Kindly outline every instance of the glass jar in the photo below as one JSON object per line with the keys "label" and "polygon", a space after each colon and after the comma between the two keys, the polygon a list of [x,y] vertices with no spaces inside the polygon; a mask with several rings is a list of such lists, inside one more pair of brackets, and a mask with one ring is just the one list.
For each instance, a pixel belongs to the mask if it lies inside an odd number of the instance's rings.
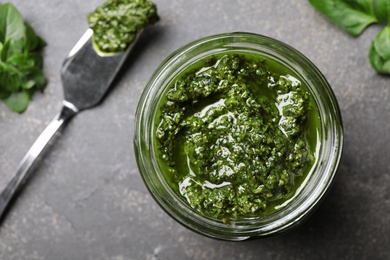
{"label": "glass jar", "polygon": [[[228,33],[207,37],[193,42],[179,49],[172,54],[160,65],[152,76],[141,97],[138,106],[135,119],[134,147],[138,165],[141,175],[149,191],[157,202],[173,219],[192,230],[210,237],[233,241],[239,241],[254,237],[262,237],[281,233],[297,225],[313,210],[330,187],[336,173],[342,152],[343,138],[343,132],[340,111],[335,97],[327,81],[318,69],[303,55],[291,47],[277,40],[260,35],[245,33]],[[321,123],[319,136],[318,155],[316,162],[292,198],[285,202],[280,209],[269,215],[260,218],[237,220],[233,220],[226,224],[221,220],[205,216],[190,207],[182,197],[173,191],[165,179],[157,160],[155,136],[158,106],[163,95],[172,80],[184,69],[198,60],[210,55],[222,53],[226,51],[257,53],[284,65],[300,77],[311,93],[318,108]]]}

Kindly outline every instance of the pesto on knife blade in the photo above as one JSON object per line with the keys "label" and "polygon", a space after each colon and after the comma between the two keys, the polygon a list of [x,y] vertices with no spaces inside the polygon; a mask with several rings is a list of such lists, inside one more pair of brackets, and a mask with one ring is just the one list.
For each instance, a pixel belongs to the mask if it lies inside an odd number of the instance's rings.
{"label": "pesto on knife blade", "polygon": [[315,104],[306,88],[302,86],[302,82],[283,66],[263,57],[247,54],[227,53],[219,56],[212,56],[196,62],[173,80],[160,105],[157,124],[156,137],[160,164],[171,187],[187,201],[190,206],[207,216],[224,220],[249,218],[267,214],[275,210],[275,206],[282,203],[292,195],[315,161],[317,130],[319,119]]}
{"label": "pesto on knife blade", "polygon": [[104,4],[88,15],[88,20],[90,27],[93,31],[93,44],[96,50],[101,54],[113,54],[125,51],[129,45],[134,41],[138,33],[147,25],[156,23],[159,19],[157,12],[156,6],[153,2],[145,0],[107,0]]}

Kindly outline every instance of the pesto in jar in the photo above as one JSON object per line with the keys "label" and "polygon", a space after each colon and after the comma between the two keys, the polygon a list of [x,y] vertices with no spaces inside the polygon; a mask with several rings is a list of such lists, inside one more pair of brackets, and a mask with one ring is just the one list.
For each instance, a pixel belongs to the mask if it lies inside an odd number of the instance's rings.
{"label": "pesto in jar", "polygon": [[170,186],[193,208],[206,216],[219,219],[227,222],[232,219],[237,220],[264,216],[275,211],[275,207],[283,203],[292,196],[315,162],[319,116],[313,97],[300,79],[284,66],[268,58],[248,53],[227,53],[210,56],[195,62],[172,80],[160,103],[155,135],[157,146],[158,161]]}

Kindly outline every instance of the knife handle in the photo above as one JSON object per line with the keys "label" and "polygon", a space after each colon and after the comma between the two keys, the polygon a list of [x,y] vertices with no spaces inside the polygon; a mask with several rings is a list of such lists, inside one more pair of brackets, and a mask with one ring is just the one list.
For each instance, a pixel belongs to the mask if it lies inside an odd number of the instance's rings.
{"label": "knife handle", "polygon": [[2,219],[6,210],[10,203],[17,193],[17,192],[32,172],[32,167],[41,153],[42,153],[47,145],[54,135],[63,124],[75,115],[79,111],[70,103],[64,100],[62,108],[60,111],[48,125],[34,143],[29,150],[22,160],[12,178],[7,185],[0,195],[0,219]]}

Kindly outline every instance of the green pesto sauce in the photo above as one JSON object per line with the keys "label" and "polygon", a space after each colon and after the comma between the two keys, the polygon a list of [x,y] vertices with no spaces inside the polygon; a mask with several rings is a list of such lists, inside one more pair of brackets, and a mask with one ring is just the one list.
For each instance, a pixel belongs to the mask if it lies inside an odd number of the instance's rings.
{"label": "green pesto sauce", "polygon": [[204,58],[183,71],[173,80],[160,104],[155,135],[158,146],[159,163],[169,184],[191,207],[207,216],[220,219],[227,222],[231,219],[242,219],[262,216],[275,212],[275,206],[279,205],[292,196],[314,163],[319,119],[317,108],[311,95],[298,77],[292,71],[270,59],[247,53],[227,53],[223,55]]}
{"label": "green pesto sauce", "polygon": [[129,45],[134,41],[138,33],[147,25],[156,23],[159,19],[157,12],[156,6],[153,2],[145,0],[108,0],[103,5],[98,7],[94,12],[88,14],[88,20],[90,27],[93,31],[93,45],[100,53],[117,53],[125,51]]}

